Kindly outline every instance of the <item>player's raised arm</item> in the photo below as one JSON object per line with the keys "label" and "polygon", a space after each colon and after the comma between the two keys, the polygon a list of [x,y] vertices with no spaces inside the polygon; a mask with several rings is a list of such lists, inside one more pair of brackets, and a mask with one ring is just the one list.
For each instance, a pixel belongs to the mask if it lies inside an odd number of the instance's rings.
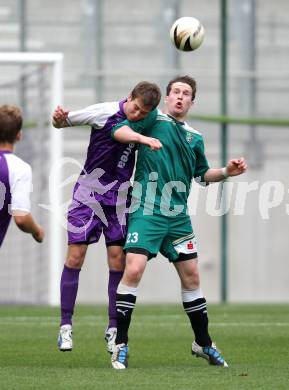
{"label": "player's raised arm", "polygon": [[122,143],[136,143],[143,144],[148,146],[153,150],[159,150],[162,146],[161,142],[158,139],[150,137],[145,136],[136,132],[126,125],[116,129],[113,133],[113,138],[119,142]]}
{"label": "player's raised arm", "polygon": [[77,126],[91,126],[95,128],[102,128],[103,124],[102,119],[108,109],[107,104],[103,103],[95,104],[79,110],[72,111],[66,110],[60,106],[57,106],[52,116],[52,122],[54,127],[59,128]]}
{"label": "player's raised arm", "polygon": [[205,181],[208,182],[218,182],[223,180],[229,177],[236,176],[240,175],[246,172],[247,168],[247,164],[244,158],[242,157],[240,157],[242,158],[229,160],[227,166],[223,168],[219,168],[215,169],[211,168],[207,170],[206,174],[204,176]]}

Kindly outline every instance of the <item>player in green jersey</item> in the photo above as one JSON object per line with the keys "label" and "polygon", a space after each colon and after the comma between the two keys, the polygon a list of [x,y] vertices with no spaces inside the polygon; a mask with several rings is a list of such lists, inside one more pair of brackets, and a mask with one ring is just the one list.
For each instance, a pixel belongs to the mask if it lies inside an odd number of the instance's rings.
{"label": "player in green jersey", "polygon": [[146,119],[134,123],[126,121],[116,126],[113,131],[114,138],[120,142],[140,144],[139,152],[135,175],[133,208],[137,210],[129,215],[128,231],[125,248],[127,253],[125,272],[117,290],[117,330],[116,347],[112,357],[112,366],[116,369],[123,369],[127,368],[128,345],[128,331],[137,295],[137,289],[148,260],[156,255],[160,251],[174,264],[181,281],[183,306],[189,318],[195,337],[192,347],[192,354],[205,358],[210,364],[227,367],[227,363],[213,344],[208,331],[208,320],[206,302],[201,289],[197,257],[197,248],[190,218],[187,213],[187,202],[193,177],[201,183],[219,182],[230,176],[236,176],[245,172],[247,167],[244,158],[230,160],[226,167],[214,169],[209,167],[204,151],[203,136],[185,122],[186,116],[194,101],[196,90],[196,81],[187,75],[170,81],[167,87],[164,112],[158,111],[148,115]]}

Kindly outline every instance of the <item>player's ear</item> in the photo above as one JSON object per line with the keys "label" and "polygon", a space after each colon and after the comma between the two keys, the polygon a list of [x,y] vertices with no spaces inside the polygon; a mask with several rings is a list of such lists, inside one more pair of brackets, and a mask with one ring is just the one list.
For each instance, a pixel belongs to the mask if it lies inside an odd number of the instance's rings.
{"label": "player's ear", "polygon": [[127,100],[129,102],[130,102],[134,99],[132,99],[132,95],[130,94],[129,94]]}
{"label": "player's ear", "polygon": [[22,131],[20,130],[16,135],[15,141],[17,142],[21,140],[22,136]]}

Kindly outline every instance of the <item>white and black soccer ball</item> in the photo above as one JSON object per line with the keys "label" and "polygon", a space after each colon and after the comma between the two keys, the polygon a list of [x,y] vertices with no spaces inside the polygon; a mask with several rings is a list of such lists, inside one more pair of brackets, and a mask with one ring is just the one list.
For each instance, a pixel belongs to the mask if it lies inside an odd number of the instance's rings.
{"label": "white and black soccer ball", "polygon": [[170,30],[170,37],[172,41],[176,48],[182,51],[191,51],[195,50],[202,44],[204,37],[205,31],[203,26],[197,18],[191,17],[181,17],[174,22]]}

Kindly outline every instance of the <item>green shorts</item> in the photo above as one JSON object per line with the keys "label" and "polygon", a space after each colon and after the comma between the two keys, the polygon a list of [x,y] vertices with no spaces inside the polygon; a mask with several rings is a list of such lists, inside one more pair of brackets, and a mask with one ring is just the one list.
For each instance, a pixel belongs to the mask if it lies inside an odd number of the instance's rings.
{"label": "green shorts", "polygon": [[197,257],[197,249],[196,242],[191,223],[190,216],[181,214],[177,216],[171,217],[160,215],[143,215],[139,208],[137,211],[129,216],[127,237],[124,248],[126,252],[141,253],[148,255],[149,259],[156,256],[159,251],[172,262],[192,259]]}

